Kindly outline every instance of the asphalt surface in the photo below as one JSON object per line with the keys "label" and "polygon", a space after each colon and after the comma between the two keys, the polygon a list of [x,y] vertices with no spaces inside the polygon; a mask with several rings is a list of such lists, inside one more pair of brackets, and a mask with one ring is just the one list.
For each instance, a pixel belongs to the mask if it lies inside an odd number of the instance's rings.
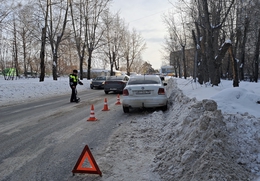
{"label": "asphalt surface", "polygon": [[[102,154],[108,142],[110,136],[116,128],[122,124],[128,115],[123,113],[122,106],[114,104],[117,102],[117,94],[110,94],[106,95],[103,90],[88,90],[80,93],[81,103],[69,103],[70,95],[65,95],[32,102],[13,105],[0,108],[0,180],[16,181],[17,180],[44,180],[48,181],[55,180],[71,180],[73,177],[72,171],[84,147],[88,145],[94,157],[98,154]],[[87,121],[90,116],[90,111],[91,105],[94,105],[94,110],[96,121]],[[105,98],[107,98],[109,111],[103,111]]]}

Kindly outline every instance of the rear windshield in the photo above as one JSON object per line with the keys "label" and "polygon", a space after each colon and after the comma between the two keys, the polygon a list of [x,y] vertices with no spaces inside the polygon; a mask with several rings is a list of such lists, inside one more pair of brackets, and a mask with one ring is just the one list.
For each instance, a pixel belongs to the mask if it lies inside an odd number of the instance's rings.
{"label": "rear windshield", "polygon": [[107,78],[105,77],[96,77],[95,81],[96,80],[105,80]]}
{"label": "rear windshield", "polygon": [[160,78],[158,77],[147,77],[143,76],[145,77],[136,77],[130,78],[129,83],[128,81],[128,85],[141,84],[161,84]]}
{"label": "rear windshield", "polygon": [[123,80],[124,78],[124,76],[112,76],[107,79],[109,80]]}

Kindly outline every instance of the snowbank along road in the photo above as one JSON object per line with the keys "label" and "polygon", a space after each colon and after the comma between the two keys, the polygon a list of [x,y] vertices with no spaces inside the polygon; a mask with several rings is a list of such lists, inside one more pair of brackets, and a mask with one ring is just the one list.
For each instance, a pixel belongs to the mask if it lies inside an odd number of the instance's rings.
{"label": "snowbank along road", "polygon": [[[78,174],[72,176],[71,171],[76,161],[82,150],[78,150],[89,143],[82,130],[89,129],[86,125],[82,126],[86,120],[75,121],[73,126],[62,129],[59,133],[53,132],[49,137],[45,137],[44,142],[51,147],[45,147],[44,145],[38,145],[37,153],[30,155],[24,149],[22,156],[1,159],[0,169],[1,171],[0,180],[8,180],[8,174],[13,172],[22,173],[24,179],[31,180],[66,180],[75,181],[82,180],[104,181],[127,180],[175,181],[197,181],[222,180],[233,181],[237,180],[242,181],[256,181],[260,168],[260,119],[247,114],[224,114],[219,110],[215,101],[211,100],[198,101],[187,97],[179,90],[175,79],[169,79],[167,89],[169,100],[169,109],[165,112],[160,111],[150,112],[143,111],[123,114],[121,107],[108,107],[117,114],[112,118],[119,120],[115,124],[113,134],[104,142],[97,139],[103,146],[94,146],[91,150],[102,173],[102,177],[97,175],[83,174]],[[29,164],[34,163],[35,159],[37,164],[32,164],[31,167],[19,167],[15,164],[22,162]],[[45,153],[52,155],[50,161],[40,153]],[[63,149],[62,160],[57,160],[57,157]],[[11,180],[20,179],[19,175],[13,176]],[[103,131],[96,126],[94,128],[99,130],[100,135]],[[102,113],[102,120],[106,118],[105,113]],[[10,167],[6,167],[6,162],[10,162]],[[52,146],[58,143],[58,147],[53,147]],[[53,171],[50,167],[57,168]],[[27,148],[31,151],[35,148]],[[66,125],[70,124],[66,120]],[[76,138],[78,143],[74,143]],[[64,160],[70,160],[65,163]],[[1,178],[2,174],[6,176]],[[48,124],[52,124],[50,120]],[[38,157],[34,155],[42,155]],[[46,171],[42,173],[42,169]]]}

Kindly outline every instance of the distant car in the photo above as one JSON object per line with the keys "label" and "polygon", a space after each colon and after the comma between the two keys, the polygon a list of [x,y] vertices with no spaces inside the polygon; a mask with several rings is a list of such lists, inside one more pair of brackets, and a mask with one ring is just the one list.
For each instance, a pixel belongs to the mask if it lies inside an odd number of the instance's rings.
{"label": "distant car", "polygon": [[138,75],[136,76],[130,77],[130,78],[126,86],[123,91],[122,102],[123,109],[124,113],[128,113],[130,108],[160,108],[164,111],[168,110],[167,109],[167,105],[168,101],[166,94],[165,87],[166,83],[163,83],[159,75]]}
{"label": "distant car", "polygon": [[129,76],[125,75],[121,75],[119,76],[112,76],[108,77],[104,84],[104,92],[107,94],[112,91],[115,92],[122,93],[124,88],[125,87],[128,80],[129,80]]}
{"label": "distant car", "polygon": [[100,89],[104,89],[104,84],[107,79],[107,76],[99,76],[95,78],[90,82],[90,87],[91,89],[95,88]]}

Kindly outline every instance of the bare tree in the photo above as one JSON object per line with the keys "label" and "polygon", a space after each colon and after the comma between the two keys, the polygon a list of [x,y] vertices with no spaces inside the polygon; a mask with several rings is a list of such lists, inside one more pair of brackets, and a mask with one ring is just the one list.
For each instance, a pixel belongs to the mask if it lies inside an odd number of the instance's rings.
{"label": "bare tree", "polygon": [[105,54],[109,61],[110,69],[110,74],[113,75],[114,75],[113,69],[114,71],[114,65],[116,70],[119,70],[120,64],[119,60],[121,56],[120,54],[123,38],[125,34],[125,28],[123,20],[119,18],[119,13],[113,15],[108,12],[104,18],[105,29],[104,38],[103,38],[106,42],[104,45],[103,50]]}
{"label": "bare tree", "polygon": [[[101,25],[101,16],[107,9],[108,4],[111,0],[98,0],[94,1],[90,0],[80,0],[79,3],[74,2],[70,4],[71,8],[72,23],[73,27],[75,40],[78,54],[80,61],[80,79],[83,79],[83,63],[86,52],[88,56],[87,65],[87,79],[90,79],[90,75],[92,59],[92,55],[94,51],[102,46],[102,39],[104,31]],[[77,19],[74,17],[78,13]],[[73,10],[75,6],[76,11]]]}
{"label": "bare tree", "polygon": [[[16,78],[19,76],[19,72],[18,53],[18,46],[19,42],[17,38],[17,33],[16,28],[17,22],[15,12],[21,5],[19,2],[10,1],[10,2],[0,0],[0,4],[1,2],[0,13],[0,21],[1,31],[1,35],[6,34],[3,36],[1,36],[1,38],[6,37],[8,37],[11,32],[12,36],[11,34],[12,39],[5,38],[6,44],[7,46],[3,45],[6,49],[7,47],[11,50],[10,53],[13,54],[8,56],[12,57],[11,59],[11,64],[8,65],[13,68],[15,68],[15,72],[12,73],[14,73],[11,78],[10,76],[9,78],[13,79],[15,74]],[[6,67],[7,63],[5,61],[2,67],[2,69]],[[6,51],[1,52],[5,54],[5,57],[8,52]]]}
{"label": "bare tree", "polygon": [[26,78],[27,76],[27,75],[29,67],[30,66],[32,72],[31,58],[30,57],[33,52],[34,52],[33,43],[34,43],[32,35],[33,29],[34,24],[31,23],[33,22],[32,18],[33,10],[34,12],[33,6],[29,5],[23,5],[17,12],[17,36],[18,34],[17,38],[21,45],[21,50],[17,53],[19,53],[22,55],[23,63],[23,72]]}
{"label": "bare tree", "polygon": [[18,5],[15,4],[13,0],[12,1],[0,0],[0,5],[1,3],[0,10],[0,23],[3,23],[6,19],[10,13],[12,13],[17,6],[20,6],[19,2]]}
{"label": "bare tree", "polygon": [[2,29],[1,28],[0,35],[0,64],[2,72],[4,72],[4,71],[6,67],[7,62],[8,50],[10,48],[8,44],[8,41],[4,34]]}
{"label": "bare tree", "polygon": [[168,33],[170,34],[170,38],[173,39],[177,40],[178,43],[181,48],[182,52],[182,53],[183,72],[185,80],[187,77],[187,65],[185,55],[185,50],[187,43],[187,22],[188,22],[182,12],[180,12],[180,21],[181,19],[180,25],[181,26],[177,27],[177,23],[175,21],[174,14],[170,12],[168,16],[165,15],[163,19],[166,25]]}
{"label": "bare tree", "polygon": [[220,83],[219,68],[221,64],[220,62],[215,61],[216,52],[217,52],[219,45],[218,41],[219,33],[219,32],[221,28],[225,22],[230,10],[234,3],[234,0],[227,2],[222,2],[225,3],[229,3],[229,5],[226,10],[222,7],[226,7],[221,2],[205,0],[203,1],[199,1],[201,9],[203,15],[201,22],[201,27],[205,28],[206,32],[205,36],[206,42],[206,53],[206,57],[208,61],[209,75],[211,82],[212,85],[217,85]]}
{"label": "bare tree", "polygon": [[41,72],[40,76],[39,81],[42,82],[44,81],[45,73],[45,61],[44,63],[45,57],[45,51],[46,41],[47,25],[48,27],[47,21],[49,9],[49,0],[46,0],[46,9],[42,6],[44,17],[44,27],[42,29],[41,44],[40,61],[40,68]]}
{"label": "bare tree", "polygon": [[13,55],[14,65],[16,72],[16,79],[18,75],[19,77],[18,64],[18,47],[17,34],[16,23],[16,19],[14,16],[13,21],[13,46],[12,44],[13,48]]}
{"label": "bare tree", "polygon": [[145,50],[146,46],[146,44],[144,40],[141,36],[141,35],[137,33],[135,29],[133,29],[132,32],[127,32],[124,37],[124,41],[123,39],[124,44],[122,45],[123,51],[123,56],[126,62],[127,75],[130,75],[131,67],[136,60],[141,59],[141,53]]}
{"label": "bare tree", "polygon": [[62,40],[66,28],[69,5],[70,0],[65,1],[65,5],[64,6],[64,1],[62,0],[55,1],[49,0],[50,10],[48,32],[48,37],[51,47],[53,59],[53,67],[52,72],[53,76],[53,80],[57,80],[57,72],[58,56],[59,46]]}
{"label": "bare tree", "polygon": [[165,37],[165,41],[163,47],[164,52],[166,53],[165,58],[167,60],[164,65],[170,65],[174,67],[174,73],[176,77],[180,76],[180,77],[182,76],[181,65],[181,55],[179,49],[180,48],[179,43],[176,36],[173,35],[173,32],[168,30],[168,36]]}

